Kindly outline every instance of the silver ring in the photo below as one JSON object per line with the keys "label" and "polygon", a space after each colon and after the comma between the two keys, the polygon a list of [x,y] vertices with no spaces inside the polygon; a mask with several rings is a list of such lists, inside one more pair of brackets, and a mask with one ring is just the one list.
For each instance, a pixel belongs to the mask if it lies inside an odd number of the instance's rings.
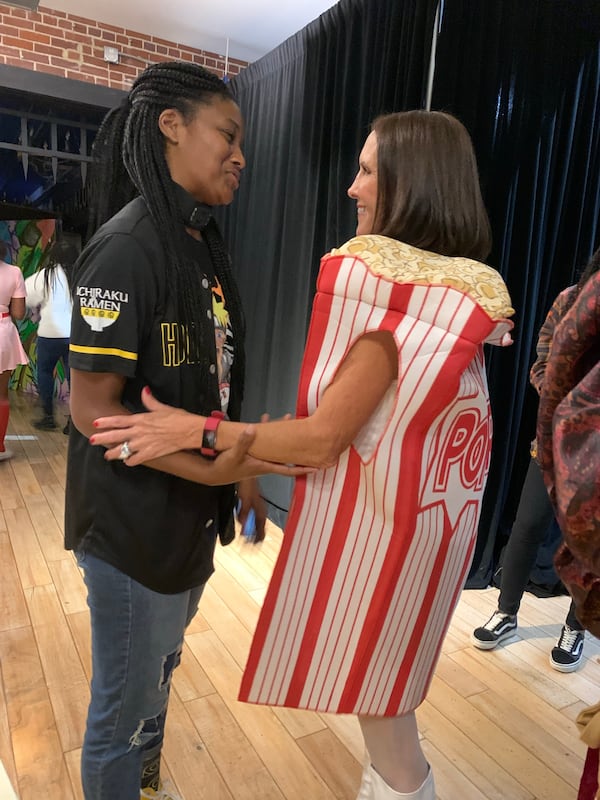
{"label": "silver ring", "polygon": [[129,443],[126,441],[122,443],[119,454],[119,460],[125,460],[133,454],[129,447]]}

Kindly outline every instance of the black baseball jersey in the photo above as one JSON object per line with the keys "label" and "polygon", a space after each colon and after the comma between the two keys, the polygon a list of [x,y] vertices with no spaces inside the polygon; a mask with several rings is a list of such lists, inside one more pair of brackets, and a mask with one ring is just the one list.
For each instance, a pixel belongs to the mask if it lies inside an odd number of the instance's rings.
{"label": "black baseball jersey", "polygon": [[[200,385],[198,364],[191,363],[185,330],[178,318],[176,302],[168,282],[167,255],[143,199],[137,197],[95,234],[82,253],[75,287],[69,363],[76,370],[122,374],[126,379],[122,403],[133,412],[143,411],[140,394],[146,384],[160,401],[191,411],[206,413],[227,403],[227,368],[233,359],[232,339],[221,288],[216,280],[206,244],[186,235],[187,256],[198,266],[198,278],[203,288],[203,304],[198,313],[213,317],[214,297],[219,297],[219,357],[214,338],[205,349],[211,386]],[[86,437],[73,429],[69,443],[66,498],[65,541],[67,549],[85,549],[153,590],[166,593],[180,592],[205,582],[213,571],[214,548],[219,526],[230,524],[230,516],[222,510],[223,489],[197,484],[144,466],[128,467],[119,461],[109,462],[103,458],[104,448],[90,445]]]}

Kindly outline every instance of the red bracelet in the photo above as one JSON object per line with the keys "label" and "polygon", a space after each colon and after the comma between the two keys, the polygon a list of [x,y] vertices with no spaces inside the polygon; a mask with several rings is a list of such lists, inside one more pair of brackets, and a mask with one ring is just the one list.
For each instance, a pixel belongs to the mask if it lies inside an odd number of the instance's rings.
{"label": "red bracelet", "polygon": [[226,414],[221,411],[212,411],[210,415],[206,418],[203,430],[200,452],[203,456],[215,458],[218,454],[215,448],[216,438],[216,433],[218,426],[222,420],[226,418]]}

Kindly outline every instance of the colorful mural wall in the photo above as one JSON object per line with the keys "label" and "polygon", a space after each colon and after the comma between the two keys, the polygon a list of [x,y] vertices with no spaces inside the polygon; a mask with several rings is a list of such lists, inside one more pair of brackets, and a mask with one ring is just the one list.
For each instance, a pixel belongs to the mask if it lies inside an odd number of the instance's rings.
{"label": "colorful mural wall", "polygon": [[[8,245],[9,253],[7,260],[21,268],[25,278],[35,273],[39,267],[45,252],[52,241],[55,233],[56,219],[39,219],[35,220],[0,220],[0,239]],[[30,360],[28,365],[17,367],[12,375],[10,388],[37,394],[37,328],[39,317],[37,309],[29,309],[25,319],[18,324],[21,340]],[[64,399],[68,393],[68,385],[65,379],[64,368],[61,361],[57,366],[55,374],[55,390],[58,397]]]}

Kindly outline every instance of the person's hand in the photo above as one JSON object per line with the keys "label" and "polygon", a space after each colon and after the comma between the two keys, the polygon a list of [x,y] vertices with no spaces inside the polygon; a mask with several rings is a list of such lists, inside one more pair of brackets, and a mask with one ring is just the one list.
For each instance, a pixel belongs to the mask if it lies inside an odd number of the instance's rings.
{"label": "person's hand", "polygon": [[239,505],[237,511],[237,517],[242,529],[246,521],[251,510],[254,510],[255,520],[255,532],[251,538],[252,543],[262,542],[265,537],[265,524],[267,516],[267,510],[266,505],[260,493],[260,488],[257,480],[253,478],[240,482],[238,486],[238,495]]}
{"label": "person's hand", "polygon": [[[269,413],[266,412],[261,415],[261,420],[260,418],[261,423],[266,423],[272,421]],[[292,419],[292,413],[286,413],[281,417],[276,419],[276,421],[288,421]]]}
{"label": "person's hand", "polygon": [[94,421],[94,427],[99,431],[89,438],[92,445],[101,445],[107,448],[105,456],[107,460],[117,460],[121,458],[121,444],[126,441],[132,454],[127,460],[127,466],[135,466],[169,454],[190,448],[190,439],[192,428],[196,423],[200,430],[199,416],[159,402],[147,387],[142,392],[141,397],[147,413],[120,415],[99,418]]}
{"label": "person's hand", "polygon": [[513,321],[509,319],[500,319],[495,321],[496,323],[494,328],[485,340],[486,343],[504,347],[512,345],[513,341],[511,333],[514,327]]}
{"label": "person's hand", "polygon": [[41,306],[39,305],[32,307],[27,307],[27,313],[32,323],[36,324],[40,322],[41,316],[40,310]]}

